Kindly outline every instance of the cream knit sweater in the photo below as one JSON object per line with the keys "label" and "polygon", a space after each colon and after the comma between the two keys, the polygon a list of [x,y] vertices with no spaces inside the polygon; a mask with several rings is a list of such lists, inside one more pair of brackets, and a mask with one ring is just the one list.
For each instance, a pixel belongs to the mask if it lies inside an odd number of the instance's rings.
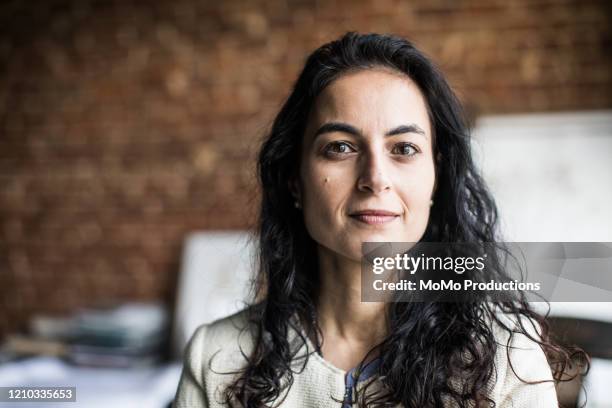
{"label": "cream knit sweater", "polygon": [[[247,354],[252,348],[252,340],[241,328],[246,326],[246,313],[242,311],[234,315],[200,327],[196,331],[189,343],[185,355],[184,365],[174,404],[174,408],[203,407],[223,407],[221,395],[223,388],[233,377],[230,373],[244,367],[244,358],[240,349]],[[304,370],[294,376],[294,382],[278,406],[296,408],[341,407],[333,398],[341,401],[345,390],[345,372],[329,363],[316,353],[311,353]],[[497,403],[497,407],[536,407],[541,408],[558,407],[554,384],[550,382],[534,385],[526,384],[517,377],[508,363],[506,343],[509,335],[495,326],[494,331],[500,345],[495,360],[496,373],[495,380],[491,385],[491,397]],[[522,379],[532,381],[553,379],[544,353],[537,343],[531,341],[523,334],[515,333],[511,342],[510,357],[515,371]],[[310,351],[314,350],[308,342]]]}

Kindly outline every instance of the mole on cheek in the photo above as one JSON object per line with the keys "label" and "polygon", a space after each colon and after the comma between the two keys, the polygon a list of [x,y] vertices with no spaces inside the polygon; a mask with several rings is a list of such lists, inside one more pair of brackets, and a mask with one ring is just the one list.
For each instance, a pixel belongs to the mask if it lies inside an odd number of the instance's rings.
{"label": "mole on cheek", "polygon": [[326,177],[324,180],[325,183],[328,183],[329,181],[329,177]]}

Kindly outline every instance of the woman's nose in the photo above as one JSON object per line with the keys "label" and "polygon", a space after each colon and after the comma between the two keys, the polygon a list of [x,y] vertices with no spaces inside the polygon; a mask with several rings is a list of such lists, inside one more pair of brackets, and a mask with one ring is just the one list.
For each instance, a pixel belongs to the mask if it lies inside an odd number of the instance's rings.
{"label": "woman's nose", "polygon": [[378,194],[391,188],[391,184],[388,176],[388,172],[385,168],[385,160],[382,154],[370,153],[363,156],[360,165],[359,177],[357,188],[361,191]]}

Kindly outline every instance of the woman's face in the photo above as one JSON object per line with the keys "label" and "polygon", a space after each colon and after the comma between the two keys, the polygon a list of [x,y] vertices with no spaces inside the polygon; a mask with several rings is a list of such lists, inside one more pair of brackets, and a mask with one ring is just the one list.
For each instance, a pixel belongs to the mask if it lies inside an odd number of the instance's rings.
{"label": "woman's face", "polygon": [[424,234],[428,221],[435,180],[431,127],[424,98],[415,83],[408,77],[397,73],[380,69],[370,69],[343,75],[327,86],[317,99],[309,118],[302,148],[299,185],[294,187],[303,210],[306,229],[318,244],[340,255],[356,261],[361,260],[361,242],[418,242]]}

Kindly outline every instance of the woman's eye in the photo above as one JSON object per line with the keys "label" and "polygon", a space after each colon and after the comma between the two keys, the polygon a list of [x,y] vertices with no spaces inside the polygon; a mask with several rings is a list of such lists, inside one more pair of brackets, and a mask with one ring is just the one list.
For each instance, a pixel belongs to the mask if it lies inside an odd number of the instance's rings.
{"label": "woman's eye", "polygon": [[418,153],[418,151],[412,144],[408,143],[400,143],[395,145],[391,153],[409,156],[411,156],[417,153]]}
{"label": "woman's eye", "polygon": [[350,153],[354,151],[354,149],[348,144],[344,142],[334,142],[329,144],[328,144],[325,149],[325,153],[327,154],[334,155]]}

